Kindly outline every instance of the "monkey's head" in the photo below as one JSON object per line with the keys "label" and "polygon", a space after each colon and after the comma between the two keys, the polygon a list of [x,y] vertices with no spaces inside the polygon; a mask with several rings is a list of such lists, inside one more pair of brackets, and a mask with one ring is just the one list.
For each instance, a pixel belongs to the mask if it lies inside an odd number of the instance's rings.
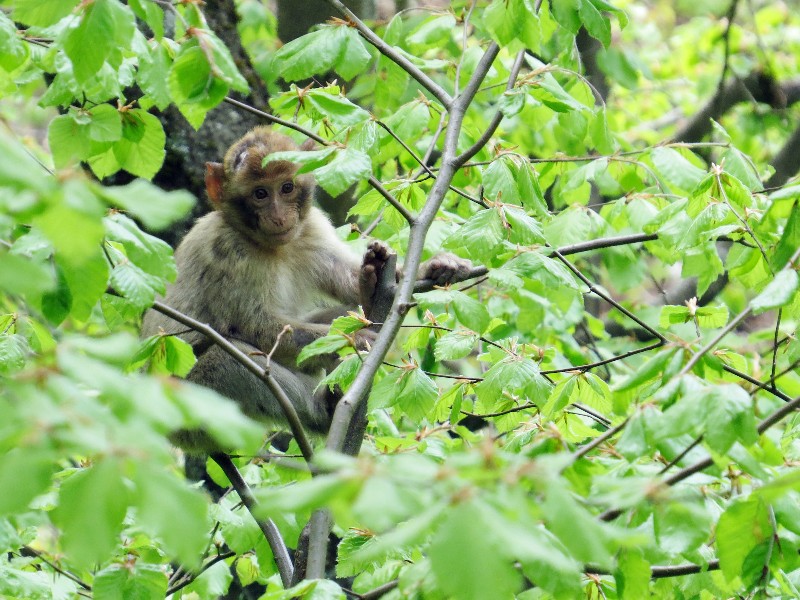
{"label": "monkey's head", "polygon": [[[289,242],[297,236],[311,204],[314,181],[311,175],[296,175],[297,165],[288,161],[272,161],[262,166],[264,157],[275,152],[299,150],[298,146],[287,136],[277,133],[266,127],[257,127],[233,144],[226,154],[223,163],[206,163],[205,181],[210,200],[229,225],[262,249],[273,249]],[[301,149],[311,149],[304,144]]]}

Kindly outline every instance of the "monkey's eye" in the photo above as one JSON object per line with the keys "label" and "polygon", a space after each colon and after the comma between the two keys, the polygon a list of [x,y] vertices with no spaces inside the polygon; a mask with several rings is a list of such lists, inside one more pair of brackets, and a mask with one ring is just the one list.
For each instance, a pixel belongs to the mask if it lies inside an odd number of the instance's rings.
{"label": "monkey's eye", "polygon": [[268,192],[266,189],[259,187],[260,188],[256,188],[253,192],[253,196],[257,199],[262,200],[268,197]]}
{"label": "monkey's eye", "polygon": [[283,194],[287,194],[291,193],[294,189],[294,184],[291,182],[285,182],[281,187],[281,191]]}

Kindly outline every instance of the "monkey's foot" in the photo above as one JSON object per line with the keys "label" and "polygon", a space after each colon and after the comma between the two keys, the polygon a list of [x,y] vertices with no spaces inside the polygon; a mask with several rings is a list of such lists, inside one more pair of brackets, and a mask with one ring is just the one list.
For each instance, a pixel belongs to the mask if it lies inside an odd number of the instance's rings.
{"label": "monkey's foot", "polygon": [[420,272],[420,279],[434,280],[435,285],[443,285],[460,281],[468,278],[472,268],[472,263],[468,260],[461,258],[449,253],[444,253],[434,257],[422,265]]}
{"label": "monkey's foot", "polygon": [[374,321],[381,321],[385,318],[385,314],[379,315],[375,312],[385,312],[379,308],[385,304],[385,296],[393,296],[391,288],[396,281],[395,266],[395,256],[387,245],[378,241],[373,241],[369,246],[364,256],[359,276],[359,284],[361,304],[367,317]]}

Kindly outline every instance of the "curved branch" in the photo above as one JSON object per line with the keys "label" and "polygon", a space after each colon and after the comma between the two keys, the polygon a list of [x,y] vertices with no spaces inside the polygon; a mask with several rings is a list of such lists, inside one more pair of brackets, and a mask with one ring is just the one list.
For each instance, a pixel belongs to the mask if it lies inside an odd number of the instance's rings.
{"label": "curved branch", "polygon": [[263,381],[275,396],[283,412],[289,426],[307,462],[311,461],[313,457],[313,448],[306,434],[301,421],[292,402],[268,370],[261,367],[246,354],[240,350],[209,325],[202,323],[159,301],[154,301],[153,309],[188,327],[204,335],[213,343],[217,345],[248,370]]}
{"label": "curved branch", "polygon": [[289,587],[292,581],[294,570],[287,548],[279,531],[273,521],[269,517],[265,520],[257,517],[255,511],[258,504],[248,485],[244,480],[230,457],[223,453],[215,453],[210,456],[221,468],[238,494],[243,503],[255,520],[266,539],[272,551],[284,587]]}
{"label": "curved branch", "polygon": [[348,20],[358,30],[362,37],[375,47],[379,52],[397,64],[433,95],[442,105],[449,109],[454,101],[449,94],[409,60],[403,56],[383,40],[369,28],[349,9],[339,0],[328,0],[326,1]]}

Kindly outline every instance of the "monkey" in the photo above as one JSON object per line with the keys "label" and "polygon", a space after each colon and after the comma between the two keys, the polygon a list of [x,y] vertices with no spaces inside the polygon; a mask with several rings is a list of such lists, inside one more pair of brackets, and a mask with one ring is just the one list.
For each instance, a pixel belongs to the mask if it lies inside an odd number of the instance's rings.
{"label": "monkey", "polygon": [[[312,204],[315,183],[312,175],[297,173],[297,164],[281,159],[262,164],[265,157],[279,151],[311,150],[312,139],[298,147],[291,138],[264,126],[255,128],[231,146],[221,163],[207,162],[205,180],[212,211],[197,220],[175,251],[178,279],[167,288],[164,303],[214,328],[263,367],[271,351],[270,372],[292,401],[304,426],[314,433],[327,433],[337,398],[322,390],[315,391],[324,369],[333,366],[336,356],[314,357],[297,367],[296,358],[304,346],[328,334],[332,318],[362,306],[368,318],[373,307],[379,278],[389,259],[390,249],[381,242],[372,242],[361,259],[337,235],[326,215]],[[141,335],[176,334],[192,345],[198,360],[186,379],[212,389],[237,402],[244,413],[254,419],[277,424],[285,423],[279,404],[265,384],[218,347],[211,345],[202,334],[190,330],[152,309],[144,317]],[[472,263],[445,253],[421,265],[419,276],[443,284],[466,276]],[[356,348],[367,350],[377,334],[368,328],[355,333]],[[181,447],[193,446],[185,435]]]}

